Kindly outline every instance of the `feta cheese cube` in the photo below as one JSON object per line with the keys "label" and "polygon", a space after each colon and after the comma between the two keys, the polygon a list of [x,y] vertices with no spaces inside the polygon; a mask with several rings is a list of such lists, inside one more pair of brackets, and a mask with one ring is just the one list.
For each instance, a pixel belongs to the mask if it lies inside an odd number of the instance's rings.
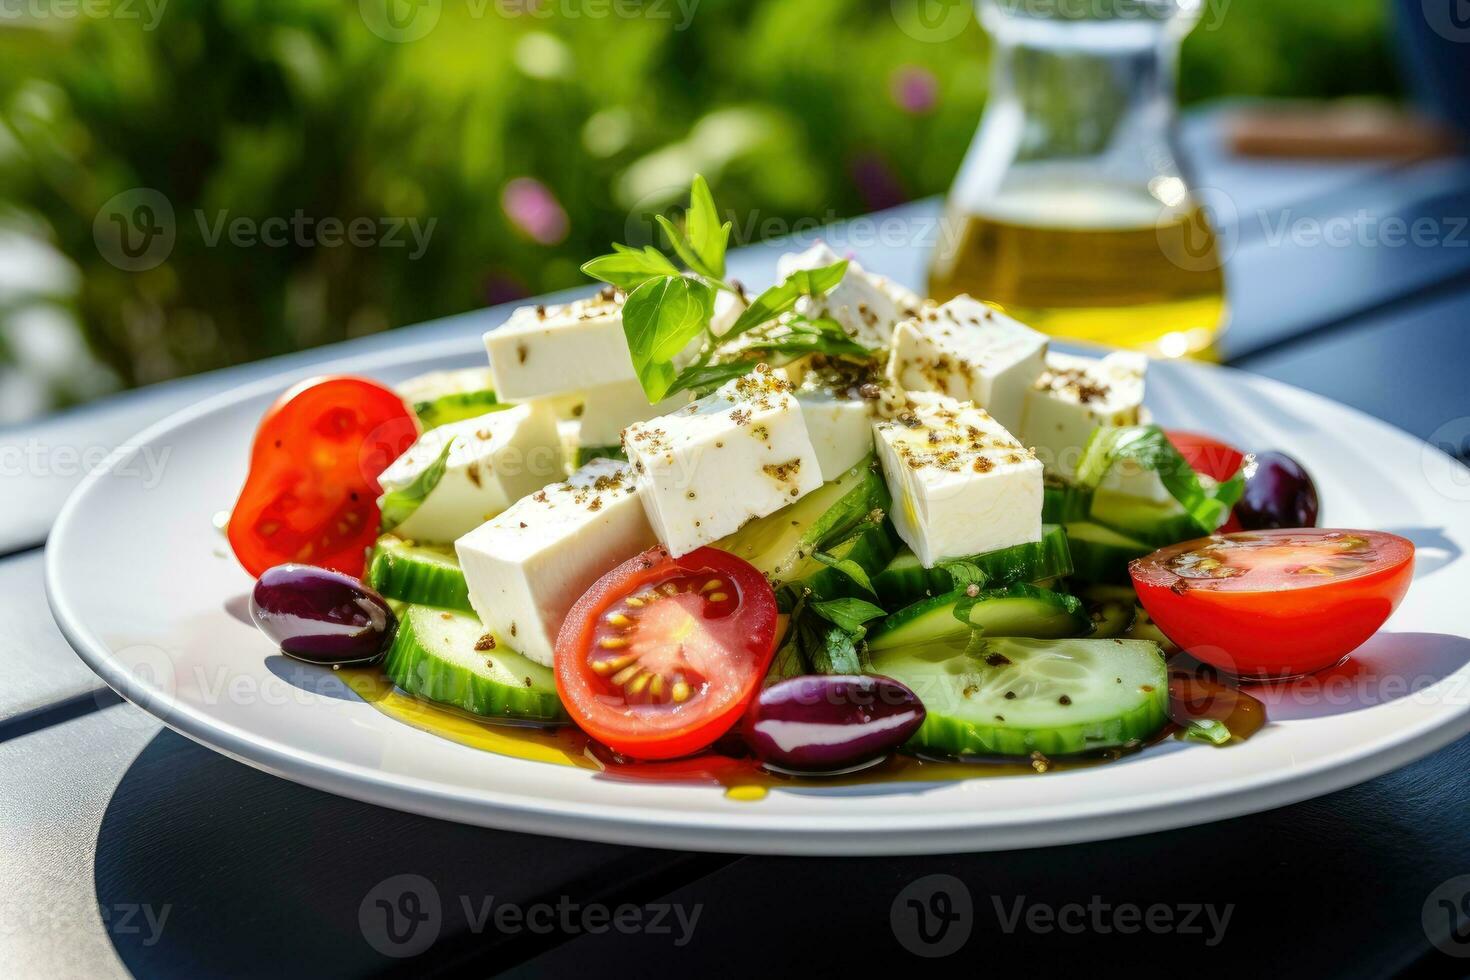
{"label": "feta cheese cube", "polygon": [[557,633],[569,609],[597,579],[623,561],[656,543],[628,464],[600,458],[586,464],[564,482],[551,484],[514,503],[510,508],[458,539],[456,548],[474,609],[486,627],[528,658],[552,667]]}
{"label": "feta cheese cube", "polygon": [[1056,352],[1047,354],[1044,370],[1026,393],[1024,419],[1020,432],[1022,442],[1034,449],[1047,471],[1068,480],[1074,477],[1081,452],[1095,428],[1108,425],[1131,425],[1139,423],[1147,361],[1143,354],[1119,352],[1097,359]]}
{"label": "feta cheese cube", "polygon": [[879,421],[874,426],[878,456],[893,499],[891,517],[897,532],[926,568],[943,560],[970,556],[1040,539],[1043,493],[1042,464],[989,414],[970,403],[935,395],[912,395],[909,408],[896,419]]}
{"label": "feta cheese cube", "polygon": [[873,404],[860,398],[848,398],[841,393],[816,385],[804,385],[795,394],[812,444],[816,452],[822,480],[827,482],[835,479],[873,452]]}
{"label": "feta cheese cube", "polygon": [[636,473],[640,496],[658,538],[675,557],[732,533],[749,520],[769,514],[822,485],[820,465],[789,383],[772,372],[757,371],[723,385],[718,391],[666,416],[627,427],[622,442]]}
{"label": "feta cheese cube", "polygon": [[582,447],[617,447],[620,443],[623,429],[635,422],[643,421],[668,414],[689,403],[692,395],[684,391],[655,404],[650,404],[640,382],[632,381],[601,386],[588,390],[585,394],[579,415],[581,425],[579,439]]}
{"label": "feta cheese cube", "polygon": [[497,392],[501,399],[515,401],[581,390],[614,383],[637,380],[623,330],[622,315],[623,294],[609,287],[592,297],[556,307],[523,307],[516,310],[505,324],[483,335]]}
{"label": "feta cheese cube", "polygon": [[896,327],[888,369],[891,380],[903,390],[937,392],[962,400],[970,400],[990,413],[1005,429],[1020,431],[1026,394],[1043,370],[1048,338],[969,296],[960,296]]}
{"label": "feta cheese cube", "polygon": [[[894,328],[901,321],[917,315],[923,301],[912,292],[885,277],[867,272],[859,263],[850,260],[842,280],[823,297],[805,297],[798,302],[796,311],[809,318],[828,317],[839,323],[854,340],[871,349],[887,348],[892,341]],[[778,261],[778,275],[782,280],[796,271],[825,267],[840,261],[841,257],[822,241],[803,252],[783,255]]]}
{"label": "feta cheese cube", "polygon": [[379,476],[380,484],[387,493],[408,487],[438,459],[447,444],[451,446],[443,475],[415,510],[394,531],[402,537],[433,543],[449,543],[527,494],[566,475],[555,418],[543,403],[530,403],[428,430]]}

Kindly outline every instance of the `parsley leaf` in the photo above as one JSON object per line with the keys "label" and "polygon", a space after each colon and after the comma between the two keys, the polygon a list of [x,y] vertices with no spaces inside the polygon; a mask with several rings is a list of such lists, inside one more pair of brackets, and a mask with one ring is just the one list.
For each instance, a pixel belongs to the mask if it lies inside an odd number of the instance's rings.
{"label": "parsley leaf", "polygon": [[683,275],[666,275],[646,281],[629,295],[623,307],[623,327],[634,367],[650,404],[656,403],[665,397],[677,377],[672,360],[706,329],[713,308],[714,292],[709,286]]}
{"label": "parsley leaf", "polygon": [[818,615],[848,632],[862,636],[866,631],[865,623],[886,614],[882,607],[862,599],[852,598],[840,598],[831,600],[812,602],[811,609]]}

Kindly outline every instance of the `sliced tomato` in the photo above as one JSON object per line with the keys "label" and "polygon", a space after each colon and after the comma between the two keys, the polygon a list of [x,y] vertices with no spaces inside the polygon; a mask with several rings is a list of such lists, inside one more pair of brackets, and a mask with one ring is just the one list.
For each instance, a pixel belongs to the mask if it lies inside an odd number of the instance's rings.
{"label": "sliced tomato", "polygon": [[657,546],[617,567],[593,585],[571,609],[558,634],[555,658],[556,687],[570,715],[587,734],[625,756],[636,759],[666,759],[687,755],[709,746],[738,721],[770,665],[776,640],[777,610],[773,589],[757,569],[731,554],[706,546],[676,559]]}
{"label": "sliced tomato", "polygon": [[361,577],[367,552],[378,532],[378,475],[416,440],[419,426],[410,410],[393,390],[368,380],[345,375],[311,379],[285,392],[265,414],[256,433],[248,476],[229,520],[228,537],[234,553],[246,570],[257,577],[270,567],[289,562],[312,564]]}
{"label": "sliced tomato", "polygon": [[[1245,454],[1231,446],[1207,435],[1179,430],[1165,430],[1165,434],[1192,469],[1218,482],[1229,480],[1239,472],[1245,461]],[[1219,533],[1230,533],[1244,529],[1233,512],[1219,529]]]}
{"label": "sliced tomato", "polygon": [[1168,638],[1199,659],[1241,678],[1285,677],[1319,670],[1337,664],[1378,630],[1405,595],[1413,573],[1414,545],[1405,538],[1384,532],[1306,528],[1219,534],[1165,548],[1131,563],[1130,570],[1139,599],[1152,620]]}

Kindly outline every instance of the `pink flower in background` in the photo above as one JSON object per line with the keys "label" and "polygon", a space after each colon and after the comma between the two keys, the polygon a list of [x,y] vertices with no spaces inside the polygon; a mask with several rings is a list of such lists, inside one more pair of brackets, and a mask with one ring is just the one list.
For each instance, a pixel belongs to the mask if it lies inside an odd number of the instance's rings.
{"label": "pink flower in background", "polygon": [[541,182],[531,177],[519,177],[511,180],[504,187],[501,198],[502,208],[512,224],[533,240],[544,245],[553,245],[562,242],[568,236],[569,224],[567,213],[551,191]]}
{"label": "pink flower in background", "polygon": [[889,83],[890,95],[895,104],[904,112],[914,115],[927,114],[935,108],[938,100],[938,81],[935,75],[925,67],[911,64],[899,67],[890,76]]}

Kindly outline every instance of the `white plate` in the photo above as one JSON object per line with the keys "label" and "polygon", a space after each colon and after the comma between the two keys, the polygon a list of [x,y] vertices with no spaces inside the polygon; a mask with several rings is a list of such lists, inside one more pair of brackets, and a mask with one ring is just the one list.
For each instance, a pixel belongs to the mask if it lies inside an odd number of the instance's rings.
{"label": "white plate", "polygon": [[[1470,541],[1470,471],[1434,449],[1358,412],[1267,380],[1200,365],[1158,364],[1149,380],[1149,407],[1165,425],[1214,433],[1239,446],[1281,448],[1303,461],[1323,489],[1325,525],[1395,530],[1420,544],[1416,582],[1390,623],[1341,669],[1266,694],[1273,723],[1251,741],[1225,750],[1171,741],[1115,764],[1046,775],[775,791],[758,803],[727,799],[719,787],[618,782],[583,770],[512,759],[466,748],[394,721],[354,697],[327,671],[287,662],[242,616],[251,581],[230,556],[210,518],[230,505],[243,478],[251,435],[265,407],[297,376],[277,378],[203,403],[152,427],[77,489],[55,525],[47,549],[47,585],[56,620],[85,661],[114,688],[176,730],[242,762],[331,792],[427,815],[506,829],[653,846],[762,853],[865,854],[1001,849],[1098,839],[1193,824],[1280,806],[1355,783],[1418,759],[1470,730],[1470,575],[1462,551]],[[479,346],[469,340],[402,350],[330,366],[395,381],[426,370],[476,363]]]}

